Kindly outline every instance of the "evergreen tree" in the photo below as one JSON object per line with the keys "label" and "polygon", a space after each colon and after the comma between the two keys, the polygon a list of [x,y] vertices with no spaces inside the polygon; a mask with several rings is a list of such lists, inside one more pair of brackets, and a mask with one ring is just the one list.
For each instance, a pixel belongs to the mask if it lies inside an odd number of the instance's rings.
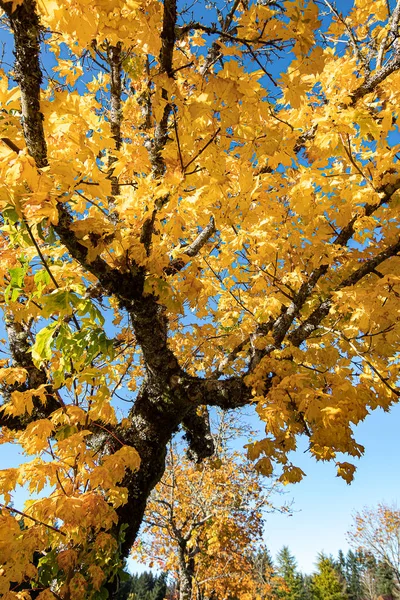
{"label": "evergreen tree", "polygon": [[294,556],[290,552],[288,546],[283,546],[277,556],[276,562],[277,564],[277,572],[283,579],[286,585],[287,589],[280,589],[278,592],[278,597],[287,600],[301,600],[302,598],[303,585],[302,578],[297,569],[297,564]]}
{"label": "evergreen tree", "polygon": [[376,587],[378,595],[386,597],[399,597],[398,595],[396,596],[397,589],[393,570],[388,564],[384,562],[379,562],[376,567]]}
{"label": "evergreen tree", "polygon": [[347,580],[347,558],[344,554],[342,550],[339,550],[338,555],[338,559],[336,564],[339,571],[343,577]]}
{"label": "evergreen tree", "polygon": [[299,579],[300,577],[301,586],[300,597],[299,595],[300,600],[314,600],[313,596],[312,583],[312,576],[307,574],[300,574]]}
{"label": "evergreen tree", "polygon": [[276,579],[276,569],[271,555],[269,551],[266,547],[261,547],[259,551],[253,554],[250,560],[252,565],[253,575],[255,582],[256,593],[262,598],[264,598],[266,594],[272,594],[276,595],[275,589],[280,586]]}
{"label": "evergreen tree", "polygon": [[317,564],[318,571],[312,578],[312,594],[313,600],[349,600],[346,591],[346,584],[332,558],[320,553]]}
{"label": "evergreen tree", "polygon": [[363,591],[362,576],[364,569],[365,571],[364,557],[361,552],[354,552],[350,550],[347,555],[345,561],[345,576],[347,587],[347,593],[350,600],[362,600],[364,597]]}
{"label": "evergreen tree", "polygon": [[145,572],[141,574],[132,576],[130,592],[128,599],[131,600],[164,600],[167,589],[166,574],[156,575],[150,572]]}
{"label": "evergreen tree", "polygon": [[126,571],[124,571],[119,583],[118,589],[114,592],[113,599],[118,600],[127,600],[130,594],[132,583],[133,578],[131,574]]}
{"label": "evergreen tree", "polygon": [[151,599],[153,600],[164,600],[167,589],[167,573],[161,573],[156,580],[153,590],[153,595],[155,596]]}

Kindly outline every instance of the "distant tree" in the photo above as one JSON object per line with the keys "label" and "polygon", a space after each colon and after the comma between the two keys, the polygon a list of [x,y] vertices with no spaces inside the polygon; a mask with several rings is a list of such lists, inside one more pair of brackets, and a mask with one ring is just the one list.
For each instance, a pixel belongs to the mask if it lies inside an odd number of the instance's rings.
{"label": "distant tree", "polygon": [[277,572],[271,555],[267,547],[262,547],[255,553],[251,557],[254,586],[255,593],[262,598],[273,597],[273,592],[275,585],[274,580]]}
{"label": "distant tree", "polygon": [[133,577],[131,574],[125,571],[120,578],[119,585],[118,589],[114,593],[113,600],[127,600],[130,594]]}
{"label": "distant tree", "polygon": [[302,582],[301,593],[301,597],[300,595],[301,600],[314,600],[313,597],[313,578],[311,575],[307,574],[300,574],[301,584]]}
{"label": "distant tree", "polygon": [[312,596],[313,600],[349,600],[346,591],[346,582],[341,576],[339,571],[332,558],[321,553],[318,557],[317,567],[318,571],[312,578]]}
{"label": "distant tree", "polygon": [[384,562],[380,562],[376,568],[376,585],[378,594],[384,598],[384,600],[395,599],[400,597],[393,570],[388,564]]}
{"label": "distant tree", "polygon": [[278,574],[277,569],[274,563],[271,555],[269,551],[266,547],[262,547],[255,553],[251,556],[252,570],[252,581],[253,585],[252,594],[252,598],[258,600],[280,600],[282,591],[288,589],[282,576]]}
{"label": "distant tree", "polygon": [[363,587],[363,572],[366,570],[365,557],[362,552],[349,550],[345,557],[344,553],[340,550],[338,554],[338,559],[336,563],[337,568],[344,579],[346,583],[346,590],[349,600],[364,600],[365,597]]}
{"label": "distant tree", "polygon": [[159,575],[155,575],[151,572],[145,572],[141,574],[132,576],[131,582],[130,593],[127,600],[164,600],[167,589],[167,575],[163,573]]}
{"label": "distant tree", "polygon": [[340,549],[338,553],[338,558],[336,562],[337,567],[342,575],[342,576],[346,578],[347,566],[347,559],[342,550]]}
{"label": "distant tree", "polygon": [[400,590],[400,510],[392,506],[383,503],[374,508],[366,508],[362,511],[355,514],[352,527],[348,535],[350,542],[355,548],[360,549],[367,554],[371,555],[375,559],[377,564],[385,564],[391,569],[393,576],[393,580],[398,591]]}
{"label": "distant tree", "polygon": [[179,600],[191,600],[195,598],[211,598],[213,593],[219,598],[228,598],[236,595],[242,599],[246,593],[253,599],[253,567],[249,557],[257,550],[262,538],[263,517],[262,512],[268,502],[266,494],[272,489],[263,488],[260,476],[251,464],[241,460],[236,453],[221,451],[221,458],[205,461],[200,465],[194,466],[179,450],[178,446],[171,446],[167,458],[164,476],[153,492],[148,504],[145,516],[144,539],[134,548],[137,554],[147,565],[155,560],[179,582]]}
{"label": "distant tree", "polygon": [[363,554],[363,563],[364,569],[362,575],[361,581],[362,587],[362,596],[363,600],[376,600],[378,596],[377,581],[377,561],[372,555],[367,553]]}
{"label": "distant tree", "polygon": [[286,585],[278,591],[278,597],[287,600],[300,600],[302,597],[302,591],[303,585],[301,576],[297,569],[297,565],[295,557],[291,554],[287,546],[283,546],[277,556],[276,563],[277,561],[277,572],[283,579]]}

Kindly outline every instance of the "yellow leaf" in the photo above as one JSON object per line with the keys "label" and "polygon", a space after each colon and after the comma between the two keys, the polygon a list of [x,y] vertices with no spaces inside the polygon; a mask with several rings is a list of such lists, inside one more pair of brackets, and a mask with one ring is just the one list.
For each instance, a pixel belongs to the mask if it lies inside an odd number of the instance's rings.
{"label": "yellow leaf", "polygon": [[337,467],[337,476],[342,478],[349,484],[353,481],[356,468],[355,466],[349,463],[345,462],[338,462],[336,463]]}

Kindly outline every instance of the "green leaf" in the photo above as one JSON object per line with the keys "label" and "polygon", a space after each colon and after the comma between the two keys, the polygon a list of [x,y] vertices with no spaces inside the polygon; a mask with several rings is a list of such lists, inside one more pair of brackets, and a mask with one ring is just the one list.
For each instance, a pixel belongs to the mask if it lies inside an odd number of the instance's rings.
{"label": "green leaf", "polygon": [[56,576],[58,571],[58,567],[56,557],[56,551],[53,549],[44,556],[39,559],[38,564],[38,578],[40,583],[46,587],[50,585],[50,584]]}
{"label": "green leaf", "polygon": [[35,365],[39,367],[45,361],[50,360],[52,354],[51,347],[53,340],[55,332],[58,326],[58,322],[54,322],[49,325],[41,330],[36,336],[36,340],[31,349],[32,354],[32,358]]}
{"label": "green leaf", "polygon": [[9,269],[10,282],[5,291],[5,298],[6,302],[12,301],[13,302],[17,300],[20,294],[24,292],[23,288],[25,275],[27,274],[28,265],[23,263],[20,259],[22,266]]}
{"label": "green leaf", "polygon": [[107,590],[103,587],[101,589],[93,594],[93,600],[106,600],[109,598],[109,594]]}
{"label": "green leaf", "polygon": [[77,426],[73,425],[65,425],[58,430],[55,436],[58,441],[61,441],[65,439],[78,432],[78,430]]}
{"label": "green leaf", "polygon": [[38,297],[42,297],[42,292],[45,288],[50,282],[50,277],[48,272],[44,269],[37,271],[34,275],[34,279],[35,285],[37,289],[34,295]]}
{"label": "green leaf", "polygon": [[75,307],[79,300],[78,296],[75,293],[68,290],[56,290],[43,298],[43,316],[46,318],[53,314],[57,314],[61,316],[71,315],[74,307]]}
{"label": "green leaf", "polygon": [[77,306],[77,316],[83,316],[88,313],[90,318],[93,322],[98,321],[101,326],[104,325],[105,320],[103,316],[90,299],[86,298],[81,298]]}
{"label": "green leaf", "polygon": [[10,283],[11,287],[16,288],[22,288],[23,283],[26,272],[26,269],[23,267],[16,267],[9,270],[10,276]]}

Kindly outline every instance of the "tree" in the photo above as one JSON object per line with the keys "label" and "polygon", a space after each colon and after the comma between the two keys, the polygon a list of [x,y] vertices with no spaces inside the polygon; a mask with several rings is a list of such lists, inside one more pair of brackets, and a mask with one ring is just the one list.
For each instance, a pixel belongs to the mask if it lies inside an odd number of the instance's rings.
{"label": "tree", "polygon": [[375,508],[366,508],[362,511],[355,514],[352,528],[349,533],[349,539],[353,546],[375,559],[376,569],[376,576],[380,582],[378,593],[388,594],[400,589],[400,512],[396,507],[385,504],[380,504]]}
{"label": "tree", "polygon": [[290,600],[299,600],[302,598],[303,590],[303,584],[301,576],[297,569],[296,559],[290,552],[288,546],[283,546],[277,556],[276,563],[277,561],[277,572],[283,579],[287,587],[278,592],[278,597]]}
{"label": "tree", "polygon": [[119,583],[118,589],[115,591],[114,596],[115,600],[127,600],[129,596],[131,589],[132,583],[135,577],[131,575],[126,570],[120,574]]}
{"label": "tree", "polygon": [[252,555],[250,557],[252,568],[253,597],[259,600],[277,600],[279,591],[284,585],[282,578],[277,575],[276,568],[269,550],[265,547],[261,547]]}
{"label": "tree", "polygon": [[163,573],[159,576],[155,576],[150,572],[145,572],[138,576],[133,576],[131,580],[130,593],[127,600],[164,600],[167,591],[166,574]]}
{"label": "tree", "polygon": [[313,596],[312,592],[313,588],[312,583],[312,576],[308,574],[303,575],[302,573],[301,575],[302,587],[301,597],[300,595],[301,600],[313,600]]}
{"label": "tree", "polygon": [[366,568],[366,561],[363,553],[359,551],[355,552],[349,550],[345,558],[341,550],[339,553],[338,562],[338,566],[342,575],[346,581],[346,589],[349,600],[363,600],[364,596],[363,591],[363,574]]}
{"label": "tree", "polygon": [[[0,594],[7,594],[10,582],[29,582],[48,596],[50,588],[62,598],[111,594],[120,567],[138,534],[149,494],[163,475],[167,445],[180,426],[186,430],[191,457],[200,461],[214,453],[207,417],[209,406],[231,411],[254,402],[269,434],[247,448],[258,469],[268,476],[275,461],[283,465],[282,481],[297,481],[304,475],[287,457],[299,435],[308,436],[310,451],[318,460],[336,459],[337,452],[359,457],[364,450],[352,436],[352,427],[379,405],[386,410],[398,399],[399,283],[399,242],[396,215],[400,183],[396,137],[400,68],[398,33],[400,3],[390,0],[356,0],[344,17],[330,1],[307,0],[210,2],[202,14],[172,0],[0,0],[14,42],[15,64],[2,70],[0,87],[1,291],[9,353],[0,373],[4,401],[1,412],[2,441],[20,444],[32,461],[1,473],[1,491],[6,495],[0,519],[3,563]],[[16,484],[28,484],[31,490],[51,489],[47,497],[27,504],[16,518],[8,503]],[[350,482],[356,467],[349,462],[337,461],[338,474]],[[133,405],[121,416],[113,403],[119,395]],[[17,526],[20,516],[32,524],[25,533]],[[36,551],[42,555],[37,569],[32,561]]]}
{"label": "tree", "polygon": [[377,589],[379,594],[385,598],[390,598],[394,599],[399,597],[398,590],[398,586],[396,582],[395,576],[391,567],[385,562],[382,562],[377,565]]}
{"label": "tree", "polygon": [[266,490],[262,489],[259,475],[251,464],[242,461],[238,455],[226,452],[216,460],[207,461],[196,467],[175,448],[171,447],[167,457],[166,471],[150,497],[145,514],[143,535],[137,547],[137,552],[140,559],[153,564],[154,560],[177,580],[181,600],[220,598],[255,598],[252,594],[253,586],[251,557],[261,539],[263,522],[262,511],[268,504]]}
{"label": "tree", "polygon": [[312,577],[312,595],[315,600],[347,600],[348,597],[345,590],[346,586],[343,578],[341,578],[332,558],[328,557],[321,553],[318,558],[317,566],[318,572]]}

